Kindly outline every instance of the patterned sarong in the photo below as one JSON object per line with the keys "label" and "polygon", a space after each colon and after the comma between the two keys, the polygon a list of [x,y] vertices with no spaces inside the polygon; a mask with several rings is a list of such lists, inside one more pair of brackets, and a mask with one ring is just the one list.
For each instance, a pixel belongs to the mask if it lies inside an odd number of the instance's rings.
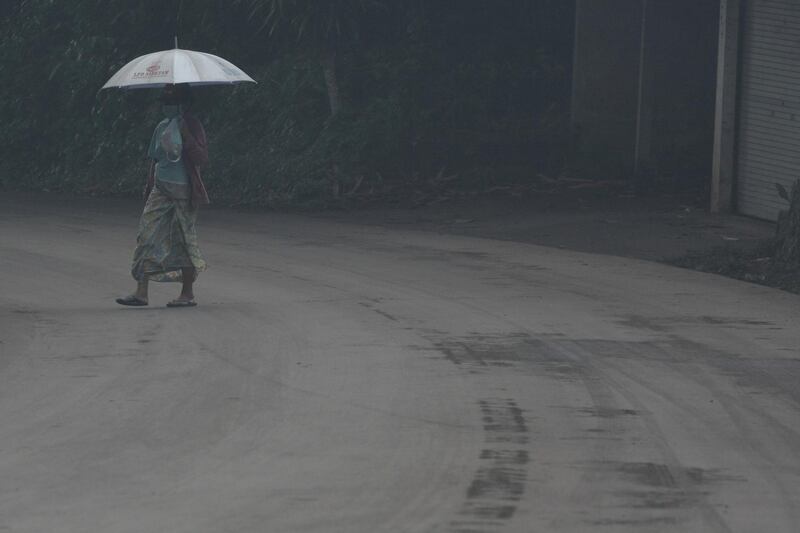
{"label": "patterned sarong", "polygon": [[148,198],[140,222],[136,248],[133,259],[132,276],[138,281],[145,279],[161,282],[182,282],[182,268],[194,268],[196,274],[206,269],[206,264],[201,255],[197,240],[196,228],[197,210],[192,208],[189,200],[175,199],[167,195],[155,186]]}

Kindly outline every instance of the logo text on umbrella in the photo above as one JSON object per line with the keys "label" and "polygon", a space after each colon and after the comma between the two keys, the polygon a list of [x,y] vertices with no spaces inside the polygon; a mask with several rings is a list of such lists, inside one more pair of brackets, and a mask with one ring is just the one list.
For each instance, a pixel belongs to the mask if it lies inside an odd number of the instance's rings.
{"label": "logo text on umbrella", "polygon": [[146,72],[137,72],[133,74],[133,79],[140,78],[153,78],[164,77],[169,74],[169,69],[161,70],[161,63],[155,63],[145,68]]}

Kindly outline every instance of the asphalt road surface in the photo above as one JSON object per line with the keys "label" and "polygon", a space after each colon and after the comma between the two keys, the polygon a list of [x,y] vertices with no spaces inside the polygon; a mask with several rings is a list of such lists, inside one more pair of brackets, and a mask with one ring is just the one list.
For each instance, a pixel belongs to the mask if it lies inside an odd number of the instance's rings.
{"label": "asphalt road surface", "polygon": [[421,532],[800,532],[800,298],[774,290],[647,262],[504,242],[355,225],[297,216],[208,211],[201,214],[200,241],[211,268],[197,282],[197,309],[167,309],[163,305],[178,292],[177,285],[154,285],[149,308],[118,307],[113,300],[134,288],[128,272],[139,208],[127,202],[57,202],[7,196],[0,200],[0,533]]}

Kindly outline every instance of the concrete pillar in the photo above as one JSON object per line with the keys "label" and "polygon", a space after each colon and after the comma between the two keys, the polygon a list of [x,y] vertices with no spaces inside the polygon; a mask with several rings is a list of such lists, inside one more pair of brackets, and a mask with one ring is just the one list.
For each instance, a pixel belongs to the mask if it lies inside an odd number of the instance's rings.
{"label": "concrete pillar", "polygon": [[739,57],[741,6],[740,0],[721,0],[717,73],[717,83],[714,134],[710,211],[714,213],[732,212],[735,206],[734,189],[736,123],[737,105],[736,107]]}
{"label": "concrete pillar", "polygon": [[637,181],[647,180],[645,175],[651,157],[654,95],[654,74],[656,59],[654,55],[654,33],[651,29],[657,14],[655,0],[642,0],[642,6],[640,30],[639,54],[636,135],[634,153],[634,176]]}

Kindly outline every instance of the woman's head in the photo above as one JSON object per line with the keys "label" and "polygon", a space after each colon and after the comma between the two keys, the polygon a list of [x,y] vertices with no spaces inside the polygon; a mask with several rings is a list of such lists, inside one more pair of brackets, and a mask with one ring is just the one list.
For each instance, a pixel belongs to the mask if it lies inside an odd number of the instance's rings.
{"label": "woman's head", "polygon": [[187,106],[191,104],[193,100],[193,98],[189,84],[169,84],[164,87],[159,99],[164,105],[176,105]]}

